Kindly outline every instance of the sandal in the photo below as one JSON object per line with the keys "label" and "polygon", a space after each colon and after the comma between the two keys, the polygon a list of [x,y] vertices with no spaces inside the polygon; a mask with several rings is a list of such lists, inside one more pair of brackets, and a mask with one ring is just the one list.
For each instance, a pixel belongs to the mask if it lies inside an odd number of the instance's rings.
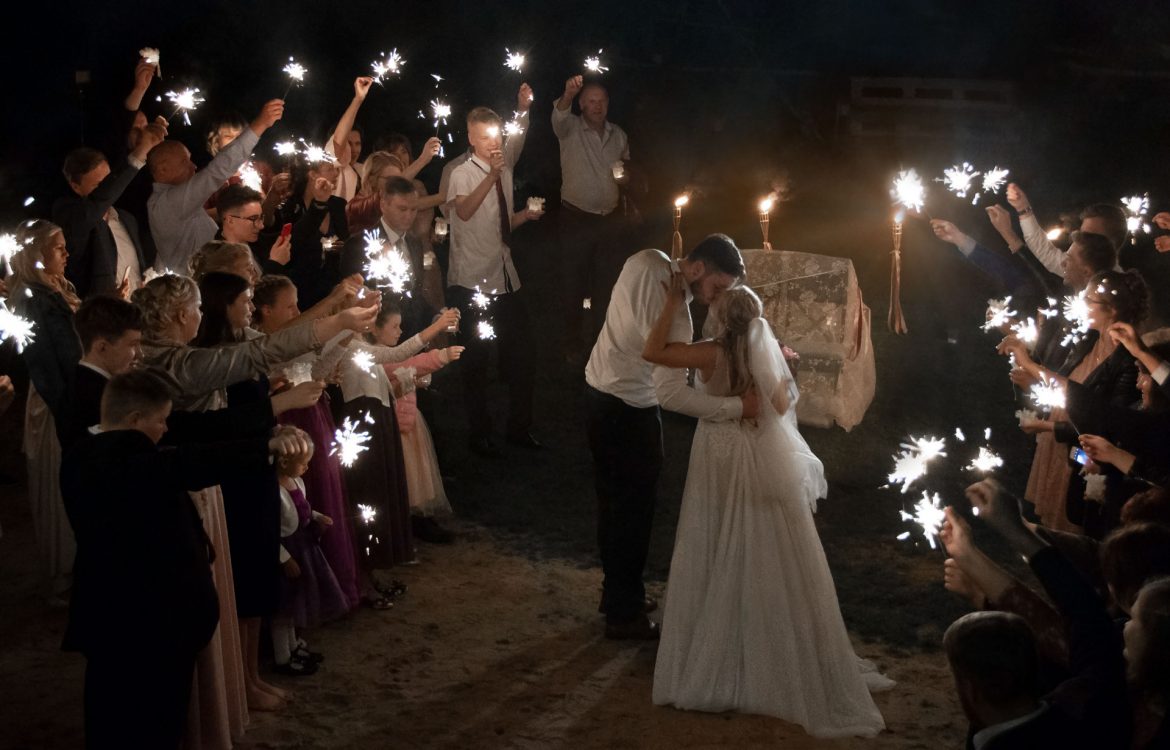
{"label": "sandal", "polygon": [[288,662],[284,664],[274,664],[273,671],[278,674],[297,677],[314,675],[318,670],[318,665],[314,662],[300,660],[294,657]]}

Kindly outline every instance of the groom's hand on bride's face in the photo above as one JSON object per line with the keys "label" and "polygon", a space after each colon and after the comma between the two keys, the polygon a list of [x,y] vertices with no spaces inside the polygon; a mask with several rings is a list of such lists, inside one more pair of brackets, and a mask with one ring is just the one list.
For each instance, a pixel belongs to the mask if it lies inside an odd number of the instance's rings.
{"label": "groom's hand on bride's face", "polygon": [[755,419],[759,413],[759,400],[758,393],[755,387],[752,387],[741,396],[742,408],[742,419]]}

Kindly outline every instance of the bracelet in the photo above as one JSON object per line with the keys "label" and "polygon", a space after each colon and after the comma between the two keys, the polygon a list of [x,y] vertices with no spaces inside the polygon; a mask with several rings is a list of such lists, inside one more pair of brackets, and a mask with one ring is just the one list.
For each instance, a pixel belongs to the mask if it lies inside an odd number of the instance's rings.
{"label": "bracelet", "polygon": [[1029,206],[1025,208],[1018,211],[1018,215],[1022,217],[1032,214],[1033,212],[1032,208]]}

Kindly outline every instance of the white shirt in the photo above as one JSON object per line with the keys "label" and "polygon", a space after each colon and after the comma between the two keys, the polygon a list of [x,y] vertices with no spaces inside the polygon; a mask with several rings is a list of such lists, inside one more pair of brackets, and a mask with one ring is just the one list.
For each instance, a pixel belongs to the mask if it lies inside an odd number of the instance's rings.
{"label": "white shirt", "polygon": [[[280,534],[282,538],[290,536],[300,528],[300,518],[289,490],[280,484],[281,507],[280,522]],[[305,485],[302,478],[297,477],[292,479],[296,487],[307,500]],[[279,551],[279,562],[283,563],[290,559],[291,555],[282,544]],[[323,514],[313,510],[311,519],[316,519]]]}
{"label": "white shirt", "polygon": [[[348,202],[354,197],[360,184],[360,164],[355,163],[351,165],[339,165],[339,178],[331,195],[340,197]],[[330,138],[325,147],[325,152],[331,156],[336,156],[333,140]]]}
{"label": "white shirt", "polygon": [[[646,408],[659,405],[666,409],[702,419],[721,421],[739,419],[743,415],[741,398],[712,396],[696,391],[687,385],[685,370],[653,365],[641,358],[645,341],[662,311],[667,295],[663,283],[669,284],[672,272],[678,271],[678,265],[659,250],[647,249],[632,256],[625,264],[613,290],[604,325],[585,368],[586,383],[594,389],[615,396],[634,408]],[[672,323],[669,338],[671,342],[692,342],[693,328],[689,307],[691,296],[688,289],[686,303],[679,308]]]}
{"label": "white shirt", "polygon": [[1064,253],[1048,239],[1046,232],[1040,226],[1033,212],[1019,218],[1021,228],[1025,243],[1033,254],[1049,272],[1059,276],[1063,276],[1063,265]]}
{"label": "white shirt", "polygon": [[438,194],[444,197],[444,202],[440,204],[439,209],[445,219],[449,219],[454,206],[448,199],[451,175],[455,168],[465,163],[473,153],[470,149],[450,160],[444,165],[441,176]]}
{"label": "white shirt", "polygon": [[[499,294],[520,289],[520,280],[512,261],[510,246],[504,244],[501,234],[500,203],[494,185],[467,222],[459,218],[457,209],[451,212],[451,245],[448,284],[472,289],[478,287],[485,292],[493,291]],[[473,154],[467,161],[453,170],[447,200],[452,203],[458,197],[470,195],[481,182],[490,175],[490,165]],[[499,176],[504,192],[506,220],[511,221],[514,160],[508,161],[508,152],[505,147],[506,165]]]}
{"label": "white shirt", "polygon": [[142,278],[140,265],[136,249],[128,232],[118,215],[117,210],[112,208],[106,212],[106,221],[115,242],[117,252],[115,285],[120,284],[124,274],[127,274],[131,290],[137,289],[141,284]]}
{"label": "white shirt", "polygon": [[602,215],[609,214],[618,206],[619,190],[612,171],[613,162],[630,159],[627,134],[618,126],[607,121],[601,134],[589,127],[581,117],[572,113],[571,107],[561,111],[554,103],[552,110],[552,127],[559,141],[562,176],[561,199],[582,211]]}

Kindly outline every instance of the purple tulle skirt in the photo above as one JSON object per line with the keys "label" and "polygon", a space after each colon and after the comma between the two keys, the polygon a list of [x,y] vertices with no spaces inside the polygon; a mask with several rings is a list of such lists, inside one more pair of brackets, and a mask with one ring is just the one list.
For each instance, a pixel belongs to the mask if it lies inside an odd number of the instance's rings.
{"label": "purple tulle skirt", "polygon": [[[349,610],[350,605],[324,555],[312,526],[307,526],[282,539],[282,545],[297,562],[300,568],[300,575],[296,578],[282,577],[280,597],[280,617],[291,619],[296,628],[312,628],[341,616]],[[336,523],[321,538],[327,537],[337,527]]]}

